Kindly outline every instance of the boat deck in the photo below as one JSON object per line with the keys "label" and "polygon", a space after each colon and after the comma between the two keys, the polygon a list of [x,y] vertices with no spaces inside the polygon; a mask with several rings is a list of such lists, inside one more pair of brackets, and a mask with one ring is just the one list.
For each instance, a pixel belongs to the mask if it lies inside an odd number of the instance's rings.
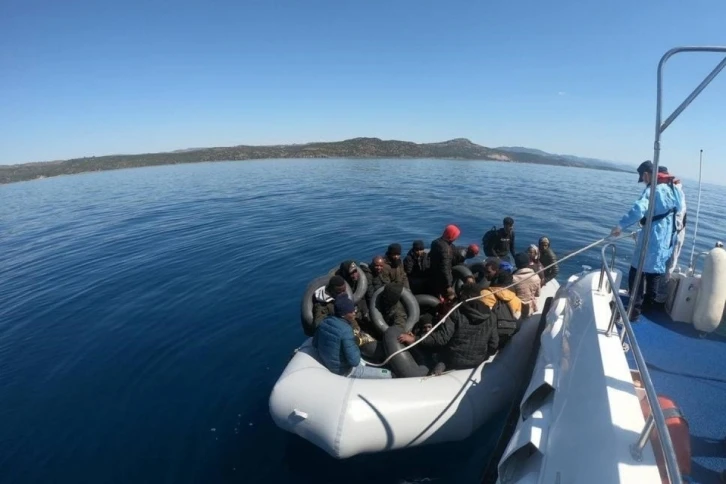
{"label": "boat deck", "polygon": [[[673,399],[683,412],[688,422],[691,435],[692,461],[691,478],[693,482],[704,484],[721,483],[720,473],[726,470],[726,337],[715,332],[702,337],[690,324],[675,322],[664,312],[641,317],[633,326],[639,344],[648,366],[657,393]],[[635,368],[632,355],[628,353],[631,368]]]}

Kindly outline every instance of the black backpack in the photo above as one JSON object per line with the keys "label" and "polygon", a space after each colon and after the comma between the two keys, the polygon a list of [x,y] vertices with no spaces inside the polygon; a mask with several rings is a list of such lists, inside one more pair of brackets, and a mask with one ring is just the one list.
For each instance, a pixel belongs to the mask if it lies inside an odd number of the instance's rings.
{"label": "black backpack", "polygon": [[487,257],[495,257],[496,255],[494,251],[497,242],[498,236],[498,230],[495,225],[490,230],[485,233],[482,239],[482,246],[484,253]]}
{"label": "black backpack", "polygon": [[497,301],[491,311],[496,315],[497,325],[497,329],[499,336],[499,349],[503,348],[509,341],[514,334],[519,330],[521,322],[515,318],[506,302],[498,300]]}

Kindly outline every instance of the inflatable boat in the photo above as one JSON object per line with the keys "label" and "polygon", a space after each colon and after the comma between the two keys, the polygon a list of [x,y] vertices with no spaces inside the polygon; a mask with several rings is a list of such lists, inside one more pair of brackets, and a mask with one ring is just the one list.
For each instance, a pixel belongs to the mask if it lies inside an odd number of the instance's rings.
{"label": "inflatable boat", "polygon": [[[521,328],[504,348],[476,369],[450,371],[439,376],[400,378],[377,380],[348,378],[331,373],[318,360],[310,338],[298,349],[273,388],[269,401],[270,413],[276,425],[307,440],[337,458],[346,458],[365,453],[372,453],[436,443],[463,440],[509,405],[530,378],[529,356],[534,346],[541,315],[536,313],[521,323]],[[539,307],[543,307],[546,299],[555,295],[560,285],[553,279],[541,291]]]}

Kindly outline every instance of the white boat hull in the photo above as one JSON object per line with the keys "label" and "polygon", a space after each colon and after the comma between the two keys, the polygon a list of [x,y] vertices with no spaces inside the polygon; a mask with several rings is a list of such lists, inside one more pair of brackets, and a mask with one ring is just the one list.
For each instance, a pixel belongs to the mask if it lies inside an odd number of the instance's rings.
{"label": "white boat hull", "polygon": [[[599,290],[599,271],[587,275],[573,276],[559,292],[548,313],[535,368],[528,388],[521,401],[518,424],[499,463],[498,482],[502,484],[523,484],[548,482],[601,484],[620,483],[660,483],[661,479],[650,442],[645,448],[639,461],[631,453],[631,445],[635,443],[645,423],[640,402],[619,336],[607,334],[611,314],[610,303],[618,293],[618,287],[608,292],[606,280],[603,290]],[[619,287],[621,276],[619,271],[613,271],[614,280]]]}
{"label": "white boat hull", "polygon": [[[331,373],[316,359],[310,338],[297,351],[276,383],[269,400],[270,414],[279,427],[302,437],[337,458],[346,458],[356,455],[464,439],[509,405],[527,378],[529,354],[535,341],[540,315],[534,315],[522,324],[522,328],[496,356],[474,369],[453,371],[437,377],[409,378],[386,380],[352,379]],[[542,290],[542,300],[555,293],[559,285],[554,281]]]}

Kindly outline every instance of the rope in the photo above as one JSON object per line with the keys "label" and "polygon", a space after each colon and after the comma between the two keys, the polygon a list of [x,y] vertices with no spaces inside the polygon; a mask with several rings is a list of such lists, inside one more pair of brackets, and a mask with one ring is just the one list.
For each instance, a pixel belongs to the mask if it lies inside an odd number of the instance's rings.
{"label": "rope", "polygon": [[[486,296],[495,295],[500,292],[511,288],[528,280],[536,275],[549,269],[596,246],[609,239],[613,241],[623,238],[632,236],[632,233],[624,233],[616,237],[608,235],[563,257],[557,261],[547,266],[519,281],[502,288],[498,288]],[[366,366],[378,367],[382,367],[389,363],[391,359],[401,353],[408,351],[419,344],[438,328],[442,324],[447,320],[449,316],[465,302],[474,301],[486,297],[481,295],[461,301],[456,304],[425,334],[411,344],[394,352],[381,363],[366,362]]]}

